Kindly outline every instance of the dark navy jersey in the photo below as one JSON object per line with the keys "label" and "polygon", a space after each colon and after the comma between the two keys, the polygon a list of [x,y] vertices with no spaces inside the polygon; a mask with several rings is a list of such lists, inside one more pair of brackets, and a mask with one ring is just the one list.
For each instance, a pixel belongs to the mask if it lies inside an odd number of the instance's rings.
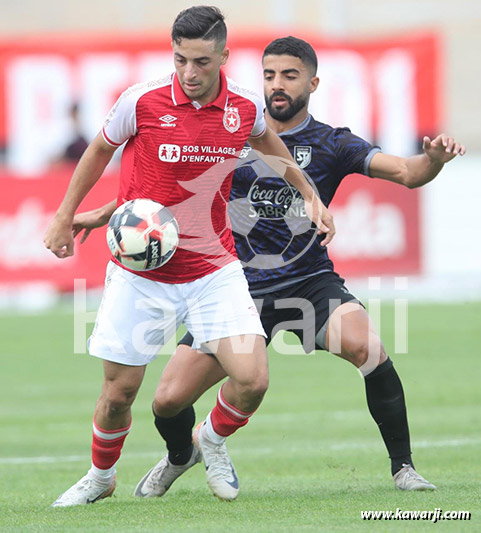
{"label": "dark navy jersey", "polygon": [[[234,176],[229,204],[229,213],[235,238],[237,253],[243,265],[252,293],[270,292],[324,271],[333,271],[333,266],[325,247],[320,246],[321,237],[317,235],[315,227],[306,216],[302,196],[282,176],[285,166],[275,167],[279,164],[275,158],[269,166],[259,158],[254,150],[247,146],[242,151]],[[316,121],[310,115],[302,124],[280,135],[298,165],[304,172],[325,205],[329,205],[344,176],[354,173],[368,174],[368,169],[371,158],[380,149],[351,133],[348,128],[334,128]]]}

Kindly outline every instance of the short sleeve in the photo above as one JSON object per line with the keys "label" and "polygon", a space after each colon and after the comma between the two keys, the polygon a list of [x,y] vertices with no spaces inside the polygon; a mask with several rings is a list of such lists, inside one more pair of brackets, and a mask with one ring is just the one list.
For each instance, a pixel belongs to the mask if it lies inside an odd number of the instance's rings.
{"label": "short sleeve", "polygon": [[337,161],[342,165],[342,175],[346,175],[356,173],[368,175],[368,170],[370,161],[373,155],[381,150],[378,146],[374,146],[367,141],[355,135],[347,128],[336,128],[334,131]]}
{"label": "short sleeve", "polygon": [[136,107],[138,99],[136,93],[132,88],[128,88],[119,98],[110,111],[105,120],[102,130],[102,134],[106,142],[113,146],[119,146],[137,133],[136,118]]}
{"label": "short sleeve", "polygon": [[261,136],[265,133],[267,125],[264,116],[264,104],[260,97],[256,95],[251,99],[255,105],[256,109],[256,113],[255,122],[251,132],[251,137],[257,137]]}

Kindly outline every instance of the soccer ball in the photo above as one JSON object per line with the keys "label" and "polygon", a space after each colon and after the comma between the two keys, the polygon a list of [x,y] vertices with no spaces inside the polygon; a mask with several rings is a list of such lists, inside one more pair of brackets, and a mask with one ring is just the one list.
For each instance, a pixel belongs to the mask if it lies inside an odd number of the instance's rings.
{"label": "soccer ball", "polygon": [[148,199],[137,199],[126,202],[116,209],[112,215],[109,222],[106,237],[112,255],[123,265],[129,269],[136,271],[147,271],[156,269],[166,264],[172,257],[179,243],[179,230],[177,222],[169,209],[161,204]]}

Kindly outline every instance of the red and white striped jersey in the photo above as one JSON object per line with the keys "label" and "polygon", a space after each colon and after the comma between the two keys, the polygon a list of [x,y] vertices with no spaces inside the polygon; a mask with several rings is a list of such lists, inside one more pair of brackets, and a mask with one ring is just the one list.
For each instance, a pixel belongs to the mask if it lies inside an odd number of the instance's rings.
{"label": "red and white striped jersey", "polygon": [[136,198],[148,198],[170,207],[180,227],[180,244],[172,259],[158,270],[135,273],[153,280],[169,283],[182,283],[192,281],[208,274],[236,259],[235,247],[227,215],[227,204],[230,194],[232,175],[240,152],[250,136],[261,136],[265,131],[266,126],[263,114],[263,103],[257,95],[238,86],[220,71],[220,95],[212,102],[203,106],[191,101],[183,91],[175,73],[164,79],[132,86],[122,94],[106,118],[102,132],[106,142],[117,147],[127,141],[122,156],[118,205]]}

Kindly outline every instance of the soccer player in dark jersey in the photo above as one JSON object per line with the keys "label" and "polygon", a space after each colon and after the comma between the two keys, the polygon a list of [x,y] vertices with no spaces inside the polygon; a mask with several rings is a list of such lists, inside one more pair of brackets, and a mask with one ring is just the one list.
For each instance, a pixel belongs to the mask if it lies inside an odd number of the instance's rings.
{"label": "soccer player in dark jersey", "polygon": [[[326,249],[312,231],[302,231],[294,226],[303,222],[288,219],[299,205],[297,192],[255,157],[247,146],[234,176],[230,207],[230,216],[235,234],[237,252],[243,262],[251,293],[255,297],[269,341],[281,324],[284,330],[288,321],[308,352],[316,348],[327,350],[354,364],[364,376],[368,408],[379,428],[391,460],[391,470],[396,488],[404,490],[434,490],[434,486],[415,471],[411,457],[410,440],[403,389],[399,378],[365,309],[344,285],[344,281],[334,270]],[[387,180],[412,188],[421,186],[435,178],[447,161],[465,153],[465,148],[446,135],[439,135],[433,140],[424,137],[423,154],[405,158],[384,154],[379,149],[353,134],[346,128],[334,128],[316,121],[308,112],[309,95],[316,90],[319,80],[316,76],[317,58],[311,45],[299,39],[289,37],[276,40],[266,47],[263,57],[265,100],[267,105],[266,121],[281,137],[294,157],[312,179],[325,205],[329,204],[343,178],[355,172]],[[192,449],[191,433],[195,417],[192,404],[206,390],[225,376],[214,357],[189,349],[193,338],[186,335],[165,368],[155,396],[153,408],[156,428],[166,441],[168,454],[141,479],[134,493],[139,497],[162,496],[177,477],[192,466],[185,461]],[[78,219],[77,230],[99,226],[94,214]],[[222,405],[226,417],[232,416],[230,405]],[[281,255],[282,261],[274,260]]]}

